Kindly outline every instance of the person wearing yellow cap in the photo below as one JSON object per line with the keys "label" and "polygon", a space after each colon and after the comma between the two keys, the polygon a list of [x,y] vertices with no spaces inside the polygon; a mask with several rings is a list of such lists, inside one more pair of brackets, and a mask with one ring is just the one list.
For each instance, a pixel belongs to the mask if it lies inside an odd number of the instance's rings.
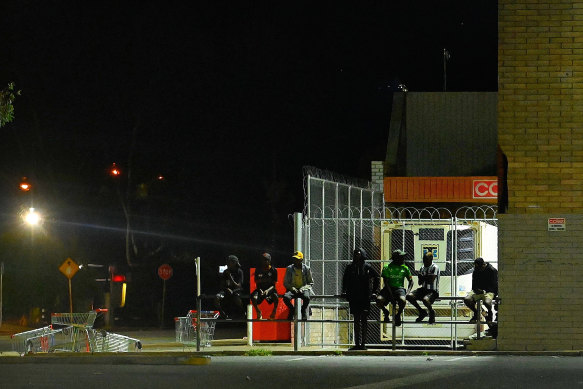
{"label": "person wearing yellow cap", "polygon": [[304,257],[303,253],[297,250],[292,257],[293,263],[286,268],[286,272],[284,278],[284,285],[287,290],[283,297],[283,301],[289,309],[288,320],[292,320],[294,316],[294,307],[291,300],[298,298],[302,300],[301,309],[301,320],[307,320],[309,310],[308,309],[313,282],[311,271],[309,267],[303,263]]}

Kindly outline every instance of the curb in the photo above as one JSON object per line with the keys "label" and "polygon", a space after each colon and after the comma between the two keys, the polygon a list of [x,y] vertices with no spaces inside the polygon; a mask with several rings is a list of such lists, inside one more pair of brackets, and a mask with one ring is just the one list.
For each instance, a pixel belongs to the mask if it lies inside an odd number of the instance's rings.
{"label": "curb", "polygon": [[149,353],[145,354],[139,353],[78,353],[72,354],[66,353],[32,354],[21,356],[5,356],[0,357],[0,364],[25,364],[30,363],[35,364],[39,363],[56,364],[88,364],[111,365],[209,365],[211,361],[211,356],[191,353],[174,353],[163,352],[159,353]]}
{"label": "curb", "polygon": [[[101,353],[66,353],[30,354],[22,356],[17,354],[9,355],[0,355],[0,365],[19,364],[73,364],[120,365],[207,365],[211,363],[212,357],[230,356],[243,357],[253,357],[248,350],[222,350],[208,351],[196,352],[159,352]],[[388,357],[393,356],[419,356],[424,357],[447,356],[471,356],[475,357],[494,356],[548,356],[571,357],[583,357],[583,351],[449,351],[371,350],[354,351],[340,350],[300,351],[273,350],[265,356],[333,356],[337,357],[368,356]]]}
{"label": "curb", "polygon": [[[358,351],[336,350],[308,351],[296,351],[274,350],[268,354],[274,356],[376,356],[421,356],[425,357],[434,356],[473,356],[477,357],[486,356],[551,356],[574,357],[583,357],[583,351],[486,351],[432,351],[384,350],[368,350]],[[249,350],[224,350],[193,352],[191,353],[195,355],[216,356],[254,356],[249,354]]]}

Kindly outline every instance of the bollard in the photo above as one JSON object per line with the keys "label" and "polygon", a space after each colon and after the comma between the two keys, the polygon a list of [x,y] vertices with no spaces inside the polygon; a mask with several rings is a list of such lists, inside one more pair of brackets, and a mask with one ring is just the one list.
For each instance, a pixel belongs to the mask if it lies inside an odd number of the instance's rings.
{"label": "bollard", "polygon": [[253,346],[253,324],[252,320],[253,316],[253,309],[251,304],[247,304],[247,320],[248,318],[247,325],[247,337],[248,341],[247,342],[248,346]]}

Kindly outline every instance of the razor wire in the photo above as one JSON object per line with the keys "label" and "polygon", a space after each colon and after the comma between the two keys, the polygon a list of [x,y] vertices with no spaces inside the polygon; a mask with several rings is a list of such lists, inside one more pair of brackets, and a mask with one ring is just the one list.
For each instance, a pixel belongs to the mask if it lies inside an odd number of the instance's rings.
{"label": "razor wire", "polygon": [[[419,247],[432,247],[419,242],[443,241],[437,262],[441,273],[440,294],[449,297],[435,302],[434,307],[438,320],[436,324],[430,326],[426,323],[413,323],[418,311],[408,302],[404,311],[405,323],[397,329],[398,345],[410,347],[419,346],[457,348],[461,342],[475,331],[475,326],[468,323],[470,314],[459,295],[468,292],[459,288],[467,288],[476,255],[477,240],[484,224],[497,228],[496,206],[465,206],[453,211],[447,208],[431,207],[420,208],[410,207],[385,207],[383,194],[358,181],[353,184],[345,177],[339,182],[329,180],[334,177],[313,169],[304,172],[304,194],[305,199],[302,230],[302,241],[306,257],[306,263],[310,266],[314,280],[314,291],[316,295],[336,296],[341,294],[344,269],[352,260],[353,249],[361,247],[367,252],[368,261],[379,274],[388,261],[386,250],[403,249],[407,254],[405,262],[415,277],[422,263]],[[353,344],[353,328],[350,322],[327,323],[308,323],[305,342],[309,345],[333,346]],[[343,321],[351,318],[347,302],[340,298],[329,298],[312,301],[313,319]],[[371,303],[367,344],[380,346],[392,343],[391,324],[381,322],[380,308]],[[413,289],[418,287],[416,282]]]}

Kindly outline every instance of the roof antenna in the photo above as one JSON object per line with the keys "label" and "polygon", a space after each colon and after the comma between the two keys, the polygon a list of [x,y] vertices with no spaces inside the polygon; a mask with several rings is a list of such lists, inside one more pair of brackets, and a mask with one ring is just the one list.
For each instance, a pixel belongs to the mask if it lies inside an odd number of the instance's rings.
{"label": "roof antenna", "polygon": [[450,53],[449,52],[445,47],[443,50],[443,91],[446,92],[447,90],[447,62],[451,57]]}

